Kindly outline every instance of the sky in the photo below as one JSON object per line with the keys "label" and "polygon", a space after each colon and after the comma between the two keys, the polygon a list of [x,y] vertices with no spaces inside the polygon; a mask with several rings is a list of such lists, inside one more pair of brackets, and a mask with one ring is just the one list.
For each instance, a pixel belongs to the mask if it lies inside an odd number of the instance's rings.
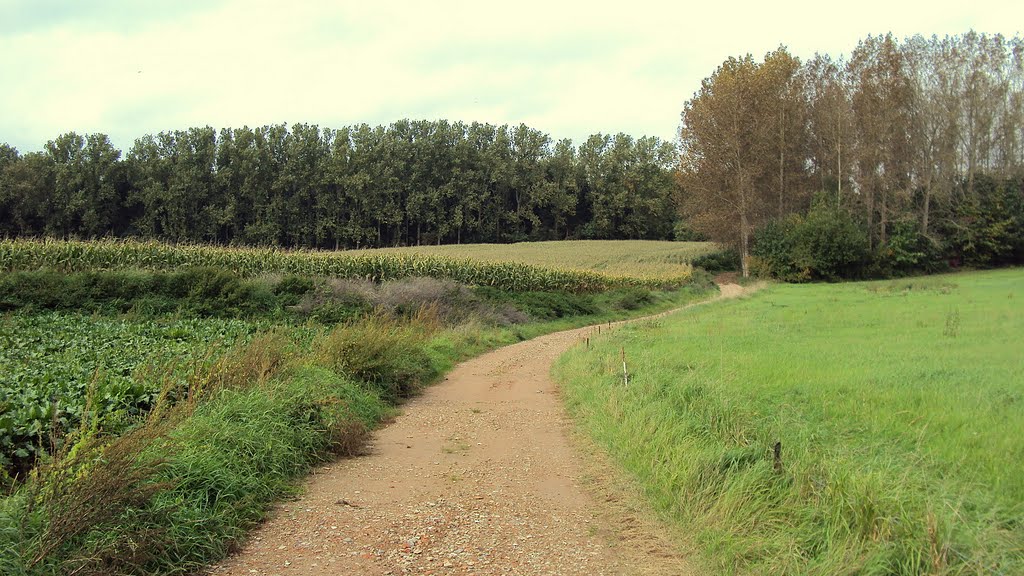
{"label": "sky", "polygon": [[869,34],[945,36],[973,31],[1024,36],[1024,0],[826,2],[822,0],[785,2],[604,0],[579,1],[337,0],[0,0],[0,139],[24,153],[42,149],[46,142],[65,132],[108,134],[116,147],[127,151],[138,136],[197,126],[230,127],[307,123],[333,128],[360,123],[385,125],[402,118],[507,124],[524,123],[557,139],[570,138],[579,144],[594,132],[675,139],[683,105],[726,58],[750,53],[759,58],[782,44],[804,61],[819,52],[837,56],[848,54]]}

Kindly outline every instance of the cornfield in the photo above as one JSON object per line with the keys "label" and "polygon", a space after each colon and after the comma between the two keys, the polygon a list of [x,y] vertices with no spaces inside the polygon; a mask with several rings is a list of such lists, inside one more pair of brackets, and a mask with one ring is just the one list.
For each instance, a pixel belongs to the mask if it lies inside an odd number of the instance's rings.
{"label": "cornfield", "polygon": [[381,255],[386,254],[410,254],[464,258],[476,261],[503,262],[520,262],[560,270],[570,269],[657,279],[689,275],[691,268],[691,262],[699,257],[720,251],[722,247],[710,242],[688,242],[641,240],[561,240],[516,243],[512,244],[482,244],[430,245],[388,248],[366,249],[348,252],[352,254]]}
{"label": "cornfield", "polygon": [[236,248],[195,245],[172,245],[156,242],[105,240],[85,241],[0,239],[0,271],[16,271],[46,268],[67,272],[125,269],[166,270],[188,267],[218,267],[249,277],[272,273],[279,273],[367,280],[378,282],[408,277],[428,277],[451,280],[468,285],[486,285],[510,291],[550,291],[593,292],[629,286],[657,289],[675,288],[686,283],[691,275],[689,267],[683,268],[681,274],[659,277],[619,275],[593,271],[557,269],[517,262],[491,262],[432,255],[387,253],[379,254],[349,254],[338,252],[298,250],[293,251],[270,248]]}

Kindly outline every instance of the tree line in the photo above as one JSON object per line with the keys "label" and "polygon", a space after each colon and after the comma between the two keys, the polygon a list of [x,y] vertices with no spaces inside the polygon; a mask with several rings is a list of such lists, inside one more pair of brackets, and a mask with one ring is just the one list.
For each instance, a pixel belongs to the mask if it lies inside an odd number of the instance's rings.
{"label": "tree line", "polygon": [[387,126],[358,125],[334,129],[302,124],[216,130],[208,126],[139,137],[125,156],[102,134],[64,134],[47,143],[42,151],[22,154],[9,145],[0,144],[0,237],[39,236],[88,238],[133,236],[171,241],[292,247],[345,248],[448,243],[506,242],[571,238],[670,239],[677,216],[673,200],[676,147],[658,138],[595,134],[577,148],[570,140],[553,141],[549,135],[529,127],[455,122],[402,120]]}
{"label": "tree line", "polygon": [[[984,265],[1024,261],[1024,41],[971,32],[951,38],[913,36],[900,42],[890,35],[866,37],[845,60],[819,54],[804,63],[781,47],[757,61],[750,55],[726,60],[683,107],[680,135],[681,157],[679,173],[683,214],[690,227],[738,248],[746,275],[752,262],[778,275],[782,266],[795,276],[846,276],[870,269],[878,275],[925,269],[946,263]],[[818,257],[839,258],[846,270],[814,271]]]}

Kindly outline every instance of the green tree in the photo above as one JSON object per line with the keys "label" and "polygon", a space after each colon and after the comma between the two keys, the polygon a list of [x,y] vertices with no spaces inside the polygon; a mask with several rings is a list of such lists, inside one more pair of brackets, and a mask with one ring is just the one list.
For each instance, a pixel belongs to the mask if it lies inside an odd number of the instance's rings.
{"label": "green tree", "polygon": [[679,178],[682,189],[682,209],[695,229],[718,241],[736,247],[740,254],[743,276],[749,276],[750,239],[754,229],[764,221],[768,212],[769,197],[766,191],[757,187],[772,157],[770,123],[766,122],[765,93],[758,74],[759,66],[751,55],[740,58],[728,58],[712,76],[704,80],[699,91],[684,107],[680,139],[682,148]]}

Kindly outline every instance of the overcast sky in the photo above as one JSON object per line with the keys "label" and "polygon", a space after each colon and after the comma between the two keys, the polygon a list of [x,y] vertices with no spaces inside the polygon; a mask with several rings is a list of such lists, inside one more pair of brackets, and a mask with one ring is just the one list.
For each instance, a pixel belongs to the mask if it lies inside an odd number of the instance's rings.
{"label": "overcast sky", "polygon": [[27,153],[66,131],[107,133],[117,147],[127,150],[138,136],[194,126],[234,127],[303,122],[334,128],[355,123],[388,124],[399,119],[441,119],[529,125],[553,136],[579,141],[596,132],[675,138],[682,106],[726,57],[751,53],[758,57],[781,44],[803,60],[818,52],[847,55],[868,33],[955,35],[970,30],[1015,36],[1024,28],[1024,1],[1014,0],[799,2],[736,1],[668,2],[637,0],[566,2],[555,0],[456,1],[318,0],[0,0],[0,139]]}

